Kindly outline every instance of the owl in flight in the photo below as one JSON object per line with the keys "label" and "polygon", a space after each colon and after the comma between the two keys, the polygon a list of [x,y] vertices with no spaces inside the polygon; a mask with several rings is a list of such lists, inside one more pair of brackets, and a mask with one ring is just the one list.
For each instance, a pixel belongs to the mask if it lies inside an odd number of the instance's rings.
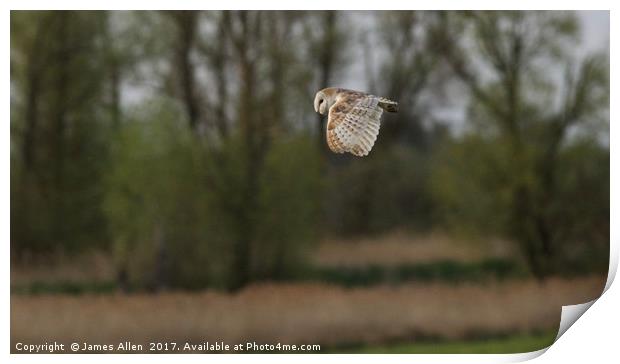
{"label": "owl in flight", "polygon": [[329,147],[333,152],[340,153],[348,152],[356,156],[366,156],[372,148],[379,132],[381,116],[384,110],[388,112],[398,112],[398,103],[385,98],[376,96],[361,92],[339,88],[331,87],[318,91],[314,100],[314,110],[322,115],[328,114],[327,131],[327,142]]}

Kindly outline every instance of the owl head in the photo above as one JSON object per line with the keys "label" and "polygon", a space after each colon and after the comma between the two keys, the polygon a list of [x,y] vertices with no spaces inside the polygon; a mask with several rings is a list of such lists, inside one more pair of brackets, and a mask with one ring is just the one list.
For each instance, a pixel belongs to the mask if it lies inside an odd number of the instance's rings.
{"label": "owl head", "polygon": [[327,115],[329,108],[335,103],[336,93],[334,88],[326,88],[317,92],[314,101],[314,110],[322,115]]}

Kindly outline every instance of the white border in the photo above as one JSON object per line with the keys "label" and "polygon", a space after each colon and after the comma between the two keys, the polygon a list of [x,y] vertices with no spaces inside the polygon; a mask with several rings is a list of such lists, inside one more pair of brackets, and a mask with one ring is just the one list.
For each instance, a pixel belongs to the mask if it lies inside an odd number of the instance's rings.
{"label": "white border", "polygon": [[[195,0],[155,1],[129,1],[125,0],[91,1],[86,2],[61,0],[52,2],[39,0],[3,1],[5,10],[2,14],[2,38],[3,48],[7,53],[1,60],[5,76],[5,82],[2,91],[5,108],[5,117],[10,111],[10,45],[10,9],[117,9],[121,10],[140,9],[203,9],[211,6],[216,9],[245,9],[354,9],[359,10],[408,9],[431,10],[435,9],[456,10],[469,9],[610,10],[611,40],[617,32],[617,22],[620,18],[613,9],[614,2],[597,0],[583,1],[545,1],[537,0],[503,1],[478,0],[463,2],[451,0],[443,0],[412,2],[406,1],[379,2],[343,0],[334,1],[314,0],[306,4],[294,4],[283,1],[250,1],[232,0],[216,3]],[[425,363],[464,362],[478,363],[517,362],[538,358],[538,362],[557,363],[590,360],[594,358],[616,358],[617,337],[619,318],[616,310],[620,305],[620,295],[617,286],[611,286],[618,266],[618,253],[619,221],[614,209],[619,207],[619,195],[612,189],[610,194],[611,212],[611,239],[610,270],[605,293],[593,305],[594,309],[583,313],[584,318],[578,321],[548,349],[530,353],[499,355],[361,355],[347,354],[329,355],[321,354],[320,361],[337,362],[348,360],[359,362],[368,362],[377,360],[388,362],[409,362],[413,361]],[[4,299],[1,303],[5,326],[1,332],[5,355],[9,354],[10,331],[9,280],[10,264],[9,245],[10,191],[9,187],[10,175],[9,159],[10,147],[10,124],[7,116],[4,125],[4,134],[1,139],[3,155],[1,160],[2,166],[1,193],[3,203],[1,224],[4,235],[5,262],[1,274],[4,285]],[[315,363],[318,357],[306,354],[290,355],[247,354],[243,355],[188,355],[169,357],[165,355],[148,355],[144,354],[121,358],[135,361],[154,363],[166,363],[172,360],[201,363],[214,360],[228,363],[244,360],[268,363],[296,361],[303,363]],[[11,355],[9,359],[16,362],[35,362],[48,361],[61,363],[90,361],[97,362],[106,362],[120,358],[95,355],[84,357],[80,355]],[[618,185],[618,154],[611,141],[618,140],[618,131],[610,122],[611,168],[611,186]],[[618,105],[618,98],[612,86],[610,120],[616,115],[613,105]],[[618,59],[617,48],[612,41],[610,47],[611,66]],[[612,66],[611,73],[612,85],[618,85],[618,77]]]}
{"label": "white border", "polygon": [[6,0],[8,9],[20,10],[63,9],[81,9],[88,10],[111,9],[125,10],[142,9],[156,10],[179,9],[194,9],[217,10],[225,9],[270,10],[282,9],[301,10],[319,10],[323,9],[344,10],[378,10],[401,9],[428,10],[483,10],[487,9],[504,10],[609,10],[614,2],[607,0],[601,0],[579,1],[575,0],[559,1],[523,0],[519,1],[511,0],[498,2],[490,0],[471,0],[464,2],[449,0],[422,1],[414,2],[401,0],[397,1],[314,0],[304,3],[295,3],[282,0],[265,0],[261,1],[241,0],[228,0],[221,2],[194,0],[179,0],[175,1],[157,0],[149,1],[145,0],[135,1],[111,0],[105,1],[99,0],[84,2],[73,0],[59,0],[52,2],[41,0]]}

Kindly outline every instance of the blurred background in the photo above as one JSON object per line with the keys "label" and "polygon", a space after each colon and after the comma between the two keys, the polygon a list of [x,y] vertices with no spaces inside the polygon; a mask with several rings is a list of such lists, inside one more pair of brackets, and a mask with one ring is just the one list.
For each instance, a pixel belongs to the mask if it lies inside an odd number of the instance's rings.
{"label": "blurred background", "polygon": [[[562,305],[586,302],[600,295],[607,275],[609,242],[609,12],[509,11],[505,12],[354,11],[11,11],[11,342],[84,341],[96,343],[155,340],[194,341],[216,340],[322,344],[322,352],[511,352],[535,350],[550,344],[557,332]],[[399,114],[384,114],[378,140],[368,158],[332,154],[325,142],[325,120],[312,110],[315,91],[330,86],[358,89],[400,102]]]}

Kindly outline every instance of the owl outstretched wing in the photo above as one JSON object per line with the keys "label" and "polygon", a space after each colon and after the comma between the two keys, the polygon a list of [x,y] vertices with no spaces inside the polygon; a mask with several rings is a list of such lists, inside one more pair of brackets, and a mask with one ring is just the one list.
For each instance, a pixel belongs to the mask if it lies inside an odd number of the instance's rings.
{"label": "owl outstretched wing", "polygon": [[341,153],[348,152],[360,157],[368,155],[376,140],[379,132],[380,124],[380,120],[383,110],[379,105],[379,98],[372,95],[357,93],[353,93],[340,98],[330,109],[327,126],[327,142],[331,150],[337,153]]}

